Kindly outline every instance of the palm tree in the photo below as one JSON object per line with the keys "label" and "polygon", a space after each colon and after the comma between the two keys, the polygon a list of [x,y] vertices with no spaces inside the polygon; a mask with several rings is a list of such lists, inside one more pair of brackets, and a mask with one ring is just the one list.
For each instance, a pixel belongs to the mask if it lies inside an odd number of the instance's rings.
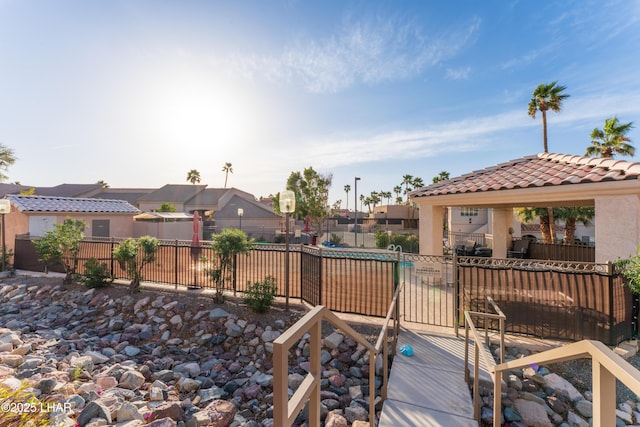
{"label": "palm tree", "polygon": [[615,153],[624,156],[633,156],[635,152],[634,147],[628,143],[632,141],[625,135],[630,131],[633,126],[633,121],[625,124],[620,124],[617,117],[605,119],[605,124],[602,130],[595,128],[591,134],[591,146],[587,147],[586,151],[586,155],[591,156],[599,156],[603,158],[612,158]]}
{"label": "palm tree", "polygon": [[188,172],[186,180],[194,185],[201,182],[200,172],[195,169],[193,169]]}
{"label": "palm tree", "polygon": [[381,198],[379,193],[375,191],[372,191],[370,194],[371,203],[373,206],[374,211],[376,206],[381,200]]}
{"label": "palm tree", "polygon": [[349,199],[348,195],[351,189],[350,185],[348,184],[344,186],[344,190],[347,196],[346,199],[346,209],[348,212],[348,203]]}
{"label": "palm tree", "polygon": [[[396,195],[396,201],[398,204],[401,203],[402,198],[400,196],[402,189],[401,185],[396,185],[395,187],[394,185],[393,191]],[[400,202],[397,201],[400,200]]]}
{"label": "palm tree", "polygon": [[405,185],[405,189],[404,194],[407,195],[410,190],[409,191],[409,186],[412,185],[413,181],[413,176],[408,174],[404,175],[403,176],[403,180],[401,184],[401,185]]}
{"label": "palm tree", "polygon": [[101,185],[103,189],[105,189],[109,188],[109,184],[105,181],[104,180],[101,180],[97,181],[97,184]]}
{"label": "palm tree", "polygon": [[412,182],[412,185],[415,190],[424,186],[424,183],[421,177],[415,177]]}
{"label": "palm tree", "polygon": [[[362,206],[365,201],[366,196],[364,194],[360,194],[359,198],[360,200],[360,210],[362,210]],[[357,209],[357,206],[356,207]]]}
{"label": "palm tree", "polygon": [[379,194],[381,198],[387,199],[387,205],[391,204],[390,203],[390,200],[392,196],[392,193],[389,191],[380,191]]}
{"label": "palm tree", "polygon": [[565,224],[565,229],[563,237],[563,242],[566,244],[572,244],[575,239],[576,222],[580,222],[586,226],[590,225],[592,220],[595,216],[595,208],[591,206],[586,207],[563,207],[554,209],[554,214],[556,218],[564,220]]}
{"label": "palm tree", "polygon": [[225,172],[225,179],[224,188],[228,187],[227,186],[228,173],[233,173],[232,163],[228,162],[226,162],[222,169],[223,172]]}
{"label": "palm tree", "polygon": [[4,181],[9,177],[2,173],[1,171],[7,171],[9,167],[15,163],[16,159],[13,149],[11,149],[0,143],[0,181]]}
{"label": "palm tree", "polygon": [[550,220],[548,212],[550,208],[518,208],[516,211],[516,215],[520,221],[526,223],[530,223],[539,217],[540,223],[540,230],[543,243],[553,243],[556,241],[552,240],[550,231],[553,227],[550,227]]}
{"label": "palm tree", "polygon": [[[556,112],[561,112],[562,101],[571,95],[561,93],[567,88],[564,86],[557,85],[557,80],[549,84],[540,84],[534,91],[528,106],[528,114],[535,119],[536,111],[542,112],[543,134],[543,151],[548,154],[547,124],[546,113],[549,109]],[[550,233],[551,242],[555,242],[556,238],[554,227],[553,208],[549,207],[547,215],[549,219]]]}
{"label": "palm tree", "polygon": [[561,112],[562,101],[571,95],[561,93],[567,88],[564,86],[557,85],[557,80],[549,84],[540,84],[534,91],[528,106],[528,114],[535,119],[536,111],[540,111],[542,114],[543,132],[543,148],[545,153],[548,153],[547,130],[547,124],[546,113],[549,109],[556,112]]}
{"label": "palm tree", "polygon": [[435,183],[445,180],[447,180],[451,177],[450,176],[449,172],[445,171],[441,171],[438,175],[432,178],[432,182]]}

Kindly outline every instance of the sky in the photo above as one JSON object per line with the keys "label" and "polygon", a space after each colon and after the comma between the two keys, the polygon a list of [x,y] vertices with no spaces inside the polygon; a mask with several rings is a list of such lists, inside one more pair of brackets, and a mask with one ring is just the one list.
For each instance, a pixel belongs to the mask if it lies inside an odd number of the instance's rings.
{"label": "sky", "polygon": [[261,1],[67,0],[0,0],[0,143],[14,150],[17,160],[7,171],[8,181],[34,186],[104,181],[116,188],[157,188],[166,184],[185,184],[188,171],[198,169],[202,183],[216,189],[224,186],[223,164],[233,163],[227,184],[261,197],[283,191],[290,173],[312,167],[321,174],[332,174],[331,202],[341,201],[353,208],[356,175],[359,194],[392,190],[409,174],[428,183],[443,170],[453,177],[543,151],[541,116],[531,119],[526,110],[533,91],[539,84],[557,81],[570,96],[559,113],[548,113],[549,152],[584,156],[593,128],[602,128],[606,118],[617,116],[622,123],[636,123],[629,136],[640,151],[640,0],[512,1],[503,0],[401,1],[314,1],[280,0]]}

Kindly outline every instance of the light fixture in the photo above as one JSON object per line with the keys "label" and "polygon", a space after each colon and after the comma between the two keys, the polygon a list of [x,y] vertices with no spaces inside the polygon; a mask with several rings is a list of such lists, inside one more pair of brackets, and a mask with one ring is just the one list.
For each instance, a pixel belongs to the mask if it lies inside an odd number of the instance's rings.
{"label": "light fixture", "polygon": [[285,310],[289,311],[289,237],[289,214],[295,212],[295,193],[290,190],[280,191],[279,202],[280,211],[285,213]]}
{"label": "light fixture", "polygon": [[239,229],[242,230],[242,218],[244,214],[244,212],[243,208],[238,208],[237,210],[237,214],[239,218]]}

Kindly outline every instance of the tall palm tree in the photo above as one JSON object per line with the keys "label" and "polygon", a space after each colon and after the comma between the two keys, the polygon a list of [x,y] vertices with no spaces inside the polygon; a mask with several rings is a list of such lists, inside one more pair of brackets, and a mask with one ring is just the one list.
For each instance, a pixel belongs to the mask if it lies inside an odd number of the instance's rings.
{"label": "tall palm tree", "polygon": [[633,126],[633,122],[623,124],[619,123],[618,118],[614,116],[605,120],[605,124],[602,130],[595,128],[591,134],[591,146],[587,147],[586,151],[586,155],[591,156],[598,156],[604,158],[612,158],[615,153],[624,156],[633,156],[635,152],[635,148],[629,144],[630,138],[626,136]]}
{"label": "tall palm tree", "polygon": [[[556,112],[561,112],[562,101],[571,96],[562,92],[567,88],[557,84],[557,80],[549,84],[540,84],[534,91],[531,99],[528,105],[528,114],[534,119],[538,110],[542,113],[543,133],[543,151],[548,154],[547,122],[546,113],[549,109]],[[547,207],[547,214],[549,218],[550,234],[551,241],[555,243],[556,237],[554,227],[553,208]]]}
{"label": "tall palm tree", "polygon": [[403,180],[401,184],[401,185],[405,185],[405,189],[404,194],[407,195],[410,190],[409,191],[409,186],[411,186],[413,182],[413,176],[409,174],[403,175]]}
{"label": "tall palm tree", "polygon": [[372,191],[370,194],[369,198],[371,199],[371,204],[373,205],[373,209],[375,209],[376,205],[381,202],[381,198],[379,193],[375,191]]}
{"label": "tall palm tree", "polygon": [[[401,185],[396,185],[395,187],[394,185],[393,191],[396,195],[396,203],[400,204],[402,199],[400,196],[402,189]],[[400,200],[400,202],[397,201]]]}
{"label": "tall palm tree", "polygon": [[105,181],[104,180],[100,180],[96,182],[96,183],[101,185],[103,189],[105,189],[109,188],[109,184]]}
{"label": "tall palm tree", "polygon": [[387,199],[387,205],[391,204],[390,203],[390,200],[392,196],[392,193],[389,191],[380,191],[379,194],[381,198]]}
{"label": "tall palm tree", "polygon": [[193,169],[188,172],[186,180],[194,185],[201,182],[200,172],[195,169]]}
{"label": "tall palm tree", "polygon": [[222,169],[223,172],[225,172],[225,179],[224,188],[228,187],[227,186],[228,173],[233,173],[232,163],[228,162],[226,162]]}
{"label": "tall palm tree", "polygon": [[349,196],[348,198],[349,193],[351,190],[351,186],[348,184],[344,186],[344,190],[347,196],[346,199],[346,209],[348,212],[348,206]]}
{"label": "tall palm tree", "polygon": [[[362,210],[362,206],[365,202],[366,196],[364,194],[360,194],[359,198],[360,200],[360,211]],[[357,206],[356,207],[357,209]]]}
{"label": "tall palm tree", "polygon": [[415,190],[424,186],[424,183],[421,177],[415,177],[412,182],[412,186]]}
{"label": "tall palm tree", "polygon": [[4,144],[0,144],[0,182],[5,181],[8,177],[1,171],[7,171],[9,167],[15,163],[16,159],[14,152],[14,150],[10,148],[5,146]]}
{"label": "tall palm tree", "polygon": [[557,80],[549,84],[540,84],[534,91],[528,106],[528,114],[534,119],[538,110],[542,113],[543,133],[543,144],[544,152],[548,153],[547,126],[546,111],[551,110],[557,112],[561,112],[562,101],[569,97],[570,95],[562,93],[566,88],[557,84]]}

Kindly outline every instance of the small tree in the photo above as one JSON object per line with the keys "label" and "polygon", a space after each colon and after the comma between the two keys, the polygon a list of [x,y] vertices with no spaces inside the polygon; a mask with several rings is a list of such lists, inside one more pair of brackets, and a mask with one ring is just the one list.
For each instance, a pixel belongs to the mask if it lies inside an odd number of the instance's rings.
{"label": "small tree", "polygon": [[212,267],[206,269],[207,274],[212,278],[216,285],[216,293],[213,299],[220,304],[224,299],[223,291],[225,288],[225,283],[232,278],[233,273],[235,266],[235,257],[239,254],[247,254],[251,250],[253,243],[253,239],[249,239],[243,231],[237,229],[229,228],[224,230],[219,234],[213,236],[213,240],[211,246],[215,254],[215,258],[212,263]]}
{"label": "small tree", "polygon": [[114,259],[118,262],[120,266],[132,280],[130,284],[130,290],[132,293],[139,290],[140,284],[143,278],[142,274],[142,270],[144,266],[155,261],[156,257],[156,253],[159,247],[159,240],[150,236],[143,236],[138,239],[128,238],[119,244],[113,251]]}
{"label": "small tree", "polygon": [[176,206],[168,202],[163,202],[157,212],[176,212],[177,209]]}
{"label": "small tree", "polygon": [[45,263],[45,272],[49,263],[58,264],[62,265],[65,271],[65,277],[62,283],[67,284],[72,282],[76,274],[80,249],[80,243],[84,237],[85,222],[81,220],[76,220],[68,218],[61,224],[54,224],[54,229],[47,231],[41,239],[34,242],[39,260]]}

